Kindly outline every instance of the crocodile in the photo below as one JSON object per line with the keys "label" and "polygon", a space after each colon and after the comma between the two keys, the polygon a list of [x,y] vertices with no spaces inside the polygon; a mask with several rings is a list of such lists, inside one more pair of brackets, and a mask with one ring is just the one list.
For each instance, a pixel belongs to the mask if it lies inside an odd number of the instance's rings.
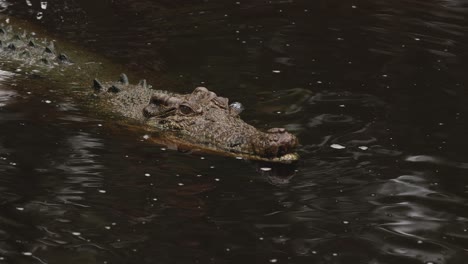
{"label": "crocodile", "polygon": [[[25,73],[41,74],[63,86],[71,85],[82,87],[81,92],[75,92],[74,96],[85,98],[96,112],[103,112],[118,116],[148,132],[163,135],[164,140],[153,140],[161,144],[174,144],[189,147],[197,150],[221,155],[239,157],[251,160],[285,163],[292,163],[299,159],[296,149],[298,145],[298,138],[283,128],[272,128],[263,132],[239,118],[244,106],[237,102],[230,103],[228,98],[222,97],[204,87],[197,87],[190,93],[182,94],[161,90],[156,90],[143,79],[136,84],[130,83],[127,75],[122,73],[116,81],[100,81],[93,75],[106,70],[106,60],[68,44],[74,57],[68,55],[63,52],[67,45],[60,44],[62,48],[57,48],[56,42],[40,38],[33,26],[19,20],[12,26],[12,19],[7,19],[8,24],[0,26],[0,63],[2,67],[18,68]],[[25,28],[35,31],[26,34]],[[105,61],[100,64],[95,61]]]}

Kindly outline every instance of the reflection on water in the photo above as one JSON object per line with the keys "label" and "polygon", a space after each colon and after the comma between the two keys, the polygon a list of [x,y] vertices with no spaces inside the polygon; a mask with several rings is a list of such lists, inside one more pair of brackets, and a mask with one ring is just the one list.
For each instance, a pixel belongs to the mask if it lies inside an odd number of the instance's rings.
{"label": "reflection on water", "polygon": [[[278,166],[228,158],[179,152],[141,140],[141,136],[112,125],[109,120],[100,120],[84,110],[71,98],[60,98],[45,80],[32,83],[27,78],[0,71],[0,259],[16,263],[387,263],[435,263],[462,264],[468,257],[468,217],[466,207],[468,196],[466,122],[467,109],[466,44],[468,28],[466,4],[461,1],[302,1],[221,1],[209,2],[128,0],[120,1],[67,1],[49,3],[41,20],[36,21],[41,2],[0,4],[8,13],[35,21],[64,38],[81,44],[149,78],[159,79],[161,88],[176,91],[188,91],[201,84],[247,106],[243,117],[258,127],[285,127],[299,135],[301,160],[292,166]],[[45,97],[53,99],[54,104],[44,104]]]}

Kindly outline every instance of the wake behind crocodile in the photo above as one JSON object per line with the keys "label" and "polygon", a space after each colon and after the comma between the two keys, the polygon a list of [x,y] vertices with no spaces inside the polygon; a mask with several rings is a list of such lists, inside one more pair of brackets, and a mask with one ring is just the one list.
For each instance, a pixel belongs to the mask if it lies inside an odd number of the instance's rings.
{"label": "wake behind crocodile", "polygon": [[[219,155],[231,156],[271,162],[289,163],[299,160],[295,150],[298,144],[298,139],[283,128],[272,128],[263,132],[243,121],[239,115],[243,109],[239,102],[229,103],[228,99],[220,96],[204,87],[196,87],[192,93],[184,94],[172,93],[168,91],[153,89],[144,78],[133,85],[126,74],[122,74],[124,67],[69,43],[61,42],[57,45],[55,40],[46,39],[47,33],[26,22],[0,16],[1,20],[8,22],[0,27],[0,64],[3,70],[7,70],[28,76],[39,77],[61,89],[61,94],[75,98],[83,108],[88,109],[90,113],[100,117],[104,116],[129,129],[148,132],[153,143],[168,145],[176,145],[184,149],[188,148]],[[116,81],[110,81],[111,77]]]}

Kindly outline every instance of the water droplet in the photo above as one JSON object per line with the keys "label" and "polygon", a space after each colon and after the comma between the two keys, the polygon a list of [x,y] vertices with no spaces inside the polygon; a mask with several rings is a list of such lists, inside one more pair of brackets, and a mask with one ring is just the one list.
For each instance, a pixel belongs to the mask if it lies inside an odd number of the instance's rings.
{"label": "water droplet", "polygon": [[267,167],[263,167],[259,169],[266,172],[266,171],[270,171],[273,169],[271,168]]}
{"label": "water droplet", "polygon": [[30,252],[23,252],[21,253],[25,256],[32,256],[32,253]]}
{"label": "water droplet", "polygon": [[45,10],[46,8],[47,10],[47,1],[41,1],[41,9]]}
{"label": "water droplet", "polygon": [[72,232],[71,234],[75,236],[79,236],[82,234],[79,232]]}
{"label": "water droplet", "polygon": [[270,259],[270,263],[276,263],[279,261],[276,259]]}
{"label": "water droplet", "polygon": [[148,173],[145,173],[144,176],[148,177],[152,176]]}
{"label": "water droplet", "polygon": [[99,193],[104,193],[102,194],[106,193],[106,190],[101,190],[103,189],[99,190]]}
{"label": "water droplet", "polygon": [[32,4],[30,0],[26,0],[26,4],[29,6],[32,6]]}
{"label": "water droplet", "polygon": [[43,13],[42,12],[38,12],[36,16],[37,19],[40,20],[43,18]]}
{"label": "water droplet", "polygon": [[358,149],[364,150],[368,150],[368,147],[366,146],[361,146],[357,148],[360,148]]}

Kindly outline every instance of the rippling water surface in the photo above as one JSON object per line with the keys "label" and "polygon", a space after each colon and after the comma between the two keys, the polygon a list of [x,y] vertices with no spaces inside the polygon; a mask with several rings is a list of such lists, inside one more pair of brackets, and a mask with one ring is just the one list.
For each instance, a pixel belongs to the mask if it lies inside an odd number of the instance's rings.
{"label": "rippling water surface", "polygon": [[78,44],[156,82],[157,88],[187,92],[202,85],[245,105],[244,119],[259,127],[286,127],[300,137],[302,161],[295,167],[274,167],[230,158],[178,152],[148,143],[138,134],[118,128],[86,111],[72,98],[60,96],[60,89],[46,80],[0,70],[0,263],[354,263],[389,264],[438,263],[459,264],[468,263],[468,125],[467,59],[468,3],[460,0],[320,1],[226,1],[73,0],[43,1],[25,1],[0,1],[0,10],[14,17],[22,17],[47,29],[60,38]]}

